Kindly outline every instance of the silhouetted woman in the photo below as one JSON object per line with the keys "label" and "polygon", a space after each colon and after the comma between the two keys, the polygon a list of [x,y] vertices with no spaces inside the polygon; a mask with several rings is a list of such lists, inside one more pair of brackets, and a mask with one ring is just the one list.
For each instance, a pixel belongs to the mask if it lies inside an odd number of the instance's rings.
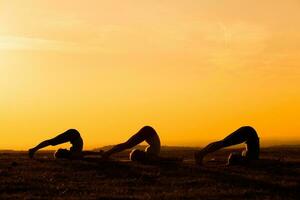
{"label": "silhouetted woman", "polygon": [[249,162],[250,161],[258,160],[259,158],[260,149],[259,138],[255,129],[249,126],[245,126],[240,128],[222,140],[211,143],[205,147],[201,150],[195,153],[195,159],[197,164],[201,165],[204,157],[208,154],[216,151],[223,148],[243,143],[247,144],[246,145],[246,149],[241,153],[231,153],[229,156],[228,160],[228,164],[245,164]]}
{"label": "silhouetted woman", "polygon": [[29,149],[29,157],[33,159],[35,152],[43,148],[50,146],[54,146],[65,143],[70,142],[72,146],[69,150],[67,149],[59,149],[54,153],[55,158],[74,159],[80,159],[84,157],[86,155],[102,155],[102,153],[101,152],[83,151],[83,141],[81,137],[79,132],[75,129],[70,129],[65,132],[53,138],[42,142],[35,147],[31,149]]}
{"label": "silhouetted woman", "polygon": [[143,142],[147,142],[149,146],[148,145],[144,151],[143,151],[136,149],[132,150],[129,156],[130,160],[135,161],[152,163],[157,162],[157,163],[170,162],[179,162],[183,160],[179,158],[164,158],[159,156],[160,150],[161,150],[161,146],[160,139],[157,133],[153,128],[149,126],[146,126],[141,129],[135,134],[126,141],[126,142],[118,144],[111,149],[103,153],[103,158],[107,158],[113,154],[132,148],[137,145]]}

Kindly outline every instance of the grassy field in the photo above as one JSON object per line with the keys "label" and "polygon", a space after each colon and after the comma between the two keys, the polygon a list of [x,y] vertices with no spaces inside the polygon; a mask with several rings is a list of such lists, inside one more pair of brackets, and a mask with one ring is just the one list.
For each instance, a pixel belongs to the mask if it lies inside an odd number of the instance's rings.
{"label": "grassy field", "polygon": [[[280,148],[268,148],[262,149],[262,157],[275,160],[273,164],[251,167],[226,166],[226,157],[232,150],[223,150],[208,157],[206,165],[199,167],[195,166],[193,159],[193,149],[176,148],[163,150],[162,155],[185,157],[185,161],[180,164],[144,165],[126,161],[128,151],[114,157],[116,161],[102,162],[93,158],[81,161],[54,160],[50,152],[42,152],[37,155],[35,160],[28,159],[26,152],[4,152],[0,154],[0,199],[273,199],[298,199],[300,195],[300,148],[292,148],[282,147]],[[216,161],[209,161],[214,157]]]}

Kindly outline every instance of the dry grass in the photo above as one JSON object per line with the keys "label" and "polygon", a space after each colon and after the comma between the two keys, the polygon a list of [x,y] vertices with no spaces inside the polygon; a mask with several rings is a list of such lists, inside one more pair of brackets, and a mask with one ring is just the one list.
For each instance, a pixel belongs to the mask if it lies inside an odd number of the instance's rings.
{"label": "dry grass", "polygon": [[[144,165],[136,163],[111,161],[107,162],[101,162],[95,158],[84,161],[53,160],[51,154],[46,152],[38,154],[36,160],[29,160],[25,152],[4,153],[0,154],[0,199],[123,199],[273,199],[296,199],[300,196],[299,192],[300,172],[300,148],[270,148],[262,150],[262,157],[272,159],[282,159],[274,164],[256,167],[241,167],[233,166],[229,167],[224,165],[226,156],[230,150],[221,151],[213,155],[219,161],[210,163],[202,167],[195,166],[192,159],[194,150],[188,149],[166,150],[161,153],[165,155],[176,156],[184,156],[185,162],[181,164],[157,165]],[[116,158],[126,159],[126,152]]]}

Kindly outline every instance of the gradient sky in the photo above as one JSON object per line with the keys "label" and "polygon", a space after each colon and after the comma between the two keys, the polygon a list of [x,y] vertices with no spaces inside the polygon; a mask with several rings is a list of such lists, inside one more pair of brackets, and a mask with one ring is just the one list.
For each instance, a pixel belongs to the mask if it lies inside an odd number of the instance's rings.
{"label": "gradient sky", "polygon": [[202,145],[209,141],[222,138],[242,125],[250,125],[255,127],[259,133],[262,141],[276,140],[282,143],[300,140],[299,130],[300,92],[300,0],[294,0],[109,0],[0,0],[0,149],[27,149],[43,139],[47,139],[69,128],[77,128],[82,134],[87,149],[122,142],[144,125],[150,125],[156,128],[164,145]]}

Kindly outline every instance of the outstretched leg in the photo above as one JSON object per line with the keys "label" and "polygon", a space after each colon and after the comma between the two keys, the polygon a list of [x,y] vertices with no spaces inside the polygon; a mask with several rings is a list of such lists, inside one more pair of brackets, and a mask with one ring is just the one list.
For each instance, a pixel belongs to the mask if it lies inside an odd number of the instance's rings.
{"label": "outstretched leg", "polygon": [[222,140],[223,142],[224,147],[232,146],[235,145],[250,141],[251,140],[258,138],[257,134],[254,128],[253,128],[249,126],[243,126]]}
{"label": "outstretched leg", "polygon": [[51,139],[47,140],[44,141],[39,144],[33,148],[29,149],[29,157],[32,158],[33,158],[34,155],[36,151],[37,151],[48,146],[54,146],[68,142],[74,143],[74,141],[76,141],[80,135],[78,131],[74,129],[70,129],[65,132]]}
{"label": "outstretched leg", "polygon": [[[258,137],[256,132],[252,127],[248,126],[245,126],[240,128],[222,140],[215,142],[212,143],[208,145],[201,150],[195,153],[195,159],[198,164],[202,164],[203,157],[210,153],[214,152],[222,148],[223,148],[239,144],[246,142],[247,146],[248,151],[249,150],[249,146],[251,146],[251,153],[255,148],[252,141],[254,141],[258,140]],[[251,145],[247,144],[250,143]]]}
{"label": "outstretched leg", "polygon": [[[146,141],[150,146],[150,150],[152,146],[157,146],[157,143],[159,143],[159,147],[160,145],[160,144],[158,136],[156,132],[153,128],[149,126],[145,126],[138,132],[130,138],[125,142],[117,145],[103,154],[103,157],[108,157],[113,154],[120,152],[124,150],[129,149],[143,142],[144,141]],[[158,137],[158,141],[157,140]]]}

